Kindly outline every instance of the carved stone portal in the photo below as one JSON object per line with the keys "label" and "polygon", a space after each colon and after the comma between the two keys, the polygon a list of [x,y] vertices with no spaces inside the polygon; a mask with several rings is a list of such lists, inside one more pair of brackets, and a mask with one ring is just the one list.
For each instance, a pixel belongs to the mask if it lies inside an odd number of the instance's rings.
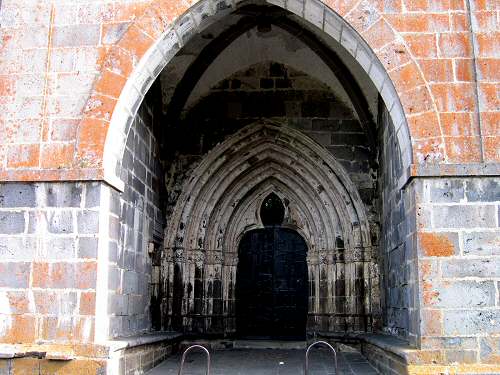
{"label": "carved stone portal", "polygon": [[308,292],[307,333],[322,332],[337,333],[371,331],[374,318],[372,311],[372,300],[379,296],[377,275],[371,275],[377,266],[373,261],[368,222],[363,203],[354,185],[343,168],[328,151],[300,132],[271,122],[262,122],[247,126],[213,149],[197,167],[184,186],[166,230],[163,267],[166,277],[164,287],[167,293],[163,308],[169,328],[194,333],[232,336],[236,329],[235,312],[238,248],[241,240],[247,232],[264,227],[260,214],[262,203],[270,194],[275,194],[284,204],[282,227],[295,230],[307,244]]}

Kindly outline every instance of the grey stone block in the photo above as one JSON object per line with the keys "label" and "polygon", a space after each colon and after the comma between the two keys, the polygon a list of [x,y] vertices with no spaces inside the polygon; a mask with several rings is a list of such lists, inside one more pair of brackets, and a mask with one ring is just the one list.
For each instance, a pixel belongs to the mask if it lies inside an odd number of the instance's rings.
{"label": "grey stone block", "polygon": [[123,293],[128,294],[137,294],[139,289],[138,290],[138,285],[139,281],[137,273],[132,271],[125,271],[123,275]]}
{"label": "grey stone block", "polygon": [[463,251],[464,255],[477,255],[481,256],[496,255],[500,255],[500,234],[499,230],[494,232],[479,232],[463,233]]}
{"label": "grey stone block", "polygon": [[116,263],[118,260],[118,243],[114,241],[109,241],[108,250],[109,257],[108,258],[109,262]]}
{"label": "grey stone block", "polygon": [[108,301],[108,312],[109,314],[120,315],[128,315],[128,303],[129,297],[128,295],[118,294],[110,294]]}
{"label": "grey stone block", "polygon": [[97,234],[99,229],[99,212],[95,211],[85,210],[81,212],[78,212],[77,216],[77,220],[78,232],[81,234]]}
{"label": "grey stone block", "polygon": [[25,228],[25,221],[23,212],[0,212],[0,234],[16,234],[23,233]]}
{"label": "grey stone block", "polygon": [[30,262],[5,262],[0,264],[0,287],[19,288],[27,288],[29,284],[30,272]]}
{"label": "grey stone block", "polygon": [[98,248],[98,240],[97,238],[89,237],[80,237],[78,240],[78,249],[77,253],[79,258],[90,258],[95,259],[97,258]]}
{"label": "grey stone block", "polygon": [[123,326],[123,317],[121,316],[111,316],[109,319],[109,333],[112,338],[123,336],[125,332],[124,333]]}
{"label": "grey stone block", "polygon": [[471,308],[491,306],[495,306],[495,286],[493,281],[484,282],[468,281],[454,281],[452,282],[441,283],[437,285],[434,283],[432,290],[437,293],[437,302],[433,304],[433,307],[454,308]]}
{"label": "grey stone block", "polygon": [[121,286],[121,270],[115,266],[109,266],[108,269],[108,288],[111,290],[118,290]]}
{"label": "grey stone block", "polygon": [[481,206],[459,205],[454,206],[437,206],[433,207],[432,214],[434,227],[439,228],[471,228],[484,227],[482,228],[496,227],[496,207],[492,206]]}
{"label": "grey stone block", "polygon": [[132,228],[128,227],[126,229],[125,243],[125,247],[126,249],[131,251],[135,251],[136,239],[137,238],[136,233]]}
{"label": "grey stone block", "polygon": [[481,310],[443,310],[444,322],[444,334],[447,336],[458,336],[484,334],[500,334],[500,310],[483,309]]}
{"label": "grey stone block", "polygon": [[134,176],[132,183],[134,188],[139,194],[144,195],[145,193],[145,184],[139,179],[135,177]]}
{"label": "grey stone block", "polygon": [[27,234],[32,234],[37,233],[37,231],[42,229],[44,228],[40,226],[40,221],[43,216],[42,212],[38,211],[30,211],[28,214]]}
{"label": "grey stone block", "polygon": [[124,268],[130,270],[134,270],[135,268],[135,261],[136,253],[132,251],[125,251],[124,258]]}
{"label": "grey stone block", "polygon": [[130,295],[128,299],[128,314],[131,315],[135,315],[144,313],[145,308],[149,307],[148,306],[148,302],[144,301],[144,296],[142,295]]}
{"label": "grey stone block", "polygon": [[436,180],[428,180],[429,187],[430,191],[430,201],[434,203],[445,203],[460,202],[464,197],[464,191],[463,180],[448,180],[444,181]]}
{"label": "grey stone block", "polygon": [[480,339],[480,354],[481,362],[486,363],[496,363],[500,355],[500,337],[484,337]]}
{"label": "grey stone block", "polygon": [[85,206],[87,208],[91,208],[98,207],[100,206],[101,184],[99,183],[90,183],[86,185]]}
{"label": "grey stone block", "polygon": [[443,276],[448,278],[459,277],[478,277],[483,278],[500,277],[500,259],[491,258],[493,259],[460,259],[442,260],[442,272]]}
{"label": "grey stone block", "polygon": [[48,184],[46,190],[47,207],[80,207],[82,196],[82,185],[79,183],[56,183],[52,184]]}
{"label": "grey stone block", "polygon": [[361,145],[366,143],[366,137],[364,134],[354,133],[335,133],[331,135],[331,145],[349,145],[354,146]]}
{"label": "grey stone block", "polygon": [[145,181],[146,179],[146,169],[143,165],[139,163],[135,163],[134,168],[134,173],[137,178],[141,181]]}
{"label": "grey stone block", "polygon": [[477,349],[477,337],[434,337],[432,338],[428,337],[424,340],[426,341],[425,348],[432,348],[441,347],[445,349]]}
{"label": "grey stone block", "polygon": [[46,213],[47,223],[47,227],[49,232],[58,234],[63,233],[73,233],[73,215],[71,211],[66,211],[62,210],[60,211],[50,211]]}
{"label": "grey stone block", "polygon": [[120,230],[120,222],[118,218],[118,217],[113,216],[109,216],[109,238],[115,240],[119,240]]}
{"label": "grey stone block", "polygon": [[480,179],[466,180],[466,196],[468,201],[473,202],[491,202],[500,201],[500,188],[499,179],[487,178]]}
{"label": "grey stone block", "polygon": [[113,190],[111,191],[110,202],[110,211],[112,214],[119,215],[120,213],[120,197],[119,193]]}
{"label": "grey stone block", "polygon": [[26,207],[36,207],[36,191],[37,185],[30,183],[5,183],[0,185],[0,207],[3,208]]}
{"label": "grey stone block", "polygon": [[37,242],[36,238],[26,237],[0,237],[0,259],[4,260],[18,260],[16,261],[30,260],[34,259],[36,252],[37,246]]}
{"label": "grey stone block", "polygon": [[68,238],[64,237],[60,238],[56,237],[46,237],[44,241],[44,256],[48,259],[70,259],[75,258],[76,248],[76,240],[73,238]]}

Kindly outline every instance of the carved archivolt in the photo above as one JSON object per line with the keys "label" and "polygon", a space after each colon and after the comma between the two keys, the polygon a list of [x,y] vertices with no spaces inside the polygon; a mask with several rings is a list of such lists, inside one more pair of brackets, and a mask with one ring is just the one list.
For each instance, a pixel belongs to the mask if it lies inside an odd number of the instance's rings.
{"label": "carved archivolt", "polygon": [[302,234],[309,246],[309,254],[340,251],[348,258],[356,258],[362,249],[367,250],[371,247],[368,222],[363,204],[356,189],[345,170],[327,150],[299,131],[268,121],[247,126],[213,149],[196,168],[185,186],[169,221],[165,244],[167,249],[205,250],[225,254],[237,252],[239,239],[247,230],[263,227],[258,214],[262,201],[271,191],[279,196],[286,206],[285,225],[295,229]]}

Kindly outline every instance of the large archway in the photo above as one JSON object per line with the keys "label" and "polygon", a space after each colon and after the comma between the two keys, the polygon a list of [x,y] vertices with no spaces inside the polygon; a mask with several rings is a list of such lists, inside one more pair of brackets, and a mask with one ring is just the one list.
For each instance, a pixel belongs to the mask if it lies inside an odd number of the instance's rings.
{"label": "large archway", "polygon": [[[151,262],[156,272],[150,307],[155,327],[177,330],[187,334],[230,336],[235,333],[235,288],[238,243],[244,232],[262,227],[254,216],[248,215],[265,195],[277,191],[289,202],[291,223],[305,240],[309,249],[307,258],[310,288],[307,330],[310,334],[353,333],[385,329],[412,341],[418,334],[418,324],[408,317],[419,301],[395,299],[392,295],[402,295],[415,286],[416,273],[401,271],[417,264],[413,257],[397,263],[402,240],[411,229],[403,215],[393,215],[394,210],[405,211],[404,197],[394,193],[406,181],[413,156],[405,115],[391,79],[367,44],[344,19],[320,3],[318,9],[295,13],[274,5],[243,2],[214,9],[207,3],[201,3],[176,22],[140,60],[114,109],[106,139],[104,170],[108,182],[125,191],[121,198],[130,219],[123,234],[125,261],[129,252],[128,233],[143,227],[134,219],[143,214],[148,218],[147,229],[154,234],[153,258],[131,262],[125,266],[140,274]],[[87,112],[92,117],[106,116],[98,103]],[[311,14],[321,15],[321,22],[310,23]],[[97,323],[106,328],[105,317],[100,316]],[[393,226],[407,228],[393,233]],[[154,150],[154,158],[148,158],[148,150]],[[383,21],[375,16],[372,25]]]}
{"label": "large archway", "polygon": [[[125,33],[118,46],[111,48],[105,60],[106,69],[96,84],[94,93],[89,100],[86,110],[86,116],[79,129],[78,154],[88,154],[80,161],[90,167],[94,164],[101,165],[100,156],[102,154],[102,165],[104,178],[113,185],[122,186],[119,178],[121,157],[131,122],[141,102],[155,80],[172,58],[193,36],[234,12],[248,7],[252,18],[252,2],[241,1],[235,5],[223,1],[215,6],[207,1],[201,1],[176,19],[172,25],[165,21],[162,14],[165,7],[159,0],[149,10],[139,24]],[[343,60],[349,56],[379,91],[391,116],[406,175],[414,157],[405,112],[409,114],[423,110],[436,111],[428,100],[422,104],[410,102],[413,94],[428,98],[432,97],[427,86],[420,77],[420,73],[405,45],[398,45],[400,53],[411,58],[406,60],[404,69],[396,70],[391,79],[373,49],[378,50],[384,45],[392,42],[397,44],[397,37],[374,6],[365,11],[363,3],[353,7],[346,6],[336,12],[320,2],[308,2],[307,6],[297,8],[291,5],[270,4],[264,13],[274,13],[268,9],[286,9],[286,13],[300,20],[311,29],[311,34],[299,32],[296,26],[288,21],[283,22],[280,14],[269,22],[277,22],[300,37],[313,41],[321,34],[330,39],[328,46],[335,44],[342,46]],[[443,157],[440,147],[433,149],[421,144],[416,157],[437,158]],[[402,87],[397,92],[409,93],[403,108],[393,82]],[[140,39],[141,49],[136,48],[124,54],[122,50],[128,50],[131,43],[135,44]],[[129,76],[126,81],[118,79],[117,73]],[[236,35],[225,35],[230,41]],[[375,35],[374,31],[383,33],[382,37]],[[315,48],[315,52],[322,54],[320,48]],[[106,143],[95,142],[98,137]],[[351,23],[343,19],[344,14]],[[406,78],[413,75],[411,82]],[[240,28],[235,34],[243,32]],[[250,25],[241,25],[243,29]],[[359,108],[364,108],[361,101]],[[88,139],[91,133],[93,140]],[[105,146],[100,151],[99,146]]]}
{"label": "large archway", "polygon": [[[262,122],[248,125],[211,151],[195,169],[186,183],[171,215],[165,244],[167,277],[172,288],[166,292],[175,300],[182,300],[167,321],[177,322],[184,321],[182,329],[189,332],[212,332],[232,336],[235,332],[235,283],[237,279],[238,248],[244,233],[266,227],[258,213],[262,203],[270,193],[278,194],[287,207],[282,227],[296,230],[303,236],[309,249],[307,260],[309,290],[308,333],[328,331],[330,324],[343,332],[371,331],[373,321],[380,321],[380,317],[372,315],[372,300],[379,298],[378,284],[371,284],[370,266],[372,259],[372,248],[368,221],[364,205],[348,174],[326,149],[298,131],[279,124]],[[183,288],[175,289],[175,279],[181,275]],[[204,298],[203,306],[196,307],[198,298]],[[200,284],[198,275],[206,275]],[[324,273],[332,267],[338,271]],[[195,316],[203,317],[197,324]],[[336,285],[336,290],[327,285]]]}

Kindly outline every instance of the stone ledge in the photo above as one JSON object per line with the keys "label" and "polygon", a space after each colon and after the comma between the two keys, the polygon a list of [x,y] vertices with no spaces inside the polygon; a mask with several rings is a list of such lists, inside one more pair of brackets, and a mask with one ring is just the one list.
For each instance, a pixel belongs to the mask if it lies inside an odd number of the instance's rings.
{"label": "stone ledge", "polygon": [[42,344],[0,344],[0,359],[11,359],[28,357],[42,359],[61,361],[66,361],[78,358],[88,357],[89,358],[106,358],[109,352],[109,348],[105,346],[97,344],[89,344],[67,343],[63,344],[53,343],[46,343]]}
{"label": "stone ledge", "polygon": [[100,358],[106,358],[110,356],[112,352],[160,342],[174,343],[182,341],[183,336],[181,333],[173,332],[155,332],[126,337],[121,337],[101,343],[77,344],[76,343],[60,344],[56,343],[46,344],[0,344],[0,359],[10,359],[27,357],[31,357],[50,360],[67,361],[81,357]]}
{"label": "stone ledge", "polygon": [[406,341],[397,337],[380,333],[349,333],[345,334],[325,333],[321,333],[319,336],[326,339],[344,342],[349,342],[362,344],[364,343],[372,345],[396,356],[401,358],[402,361],[409,362],[414,354],[421,351],[412,346]]}
{"label": "stone ledge", "polygon": [[408,360],[408,354],[412,352],[418,351],[419,350],[411,346],[405,340],[392,336],[381,334],[359,334],[359,339],[365,342],[373,345],[391,353],[403,358],[404,360]]}
{"label": "stone ledge", "polygon": [[171,343],[181,341],[183,337],[183,334],[176,332],[157,332],[153,333],[148,333],[137,335],[125,337],[119,337],[112,340],[108,340],[105,345],[109,346],[111,352],[122,350],[144,345],[152,344],[164,341]]}
{"label": "stone ledge", "polygon": [[433,165],[429,164],[425,165],[413,164],[411,166],[411,177],[462,177],[485,176],[500,176],[500,163],[465,163],[463,164],[439,164]]}
{"label": "stone ledge", "polygon": [[51,360],[62,361],[66,361],[71,360],[83,355],[84,357],[83,350],[87,354],[91,354],[92,357],[99,357],[98,353],[102,353],[101,347],[95,345],[95,350],[87,351],[81,345],[63,344],[41,344],[39,345],[35,344],[31,345],[15,344],[0,344],[0,359],[11,359],[28,357]]}

